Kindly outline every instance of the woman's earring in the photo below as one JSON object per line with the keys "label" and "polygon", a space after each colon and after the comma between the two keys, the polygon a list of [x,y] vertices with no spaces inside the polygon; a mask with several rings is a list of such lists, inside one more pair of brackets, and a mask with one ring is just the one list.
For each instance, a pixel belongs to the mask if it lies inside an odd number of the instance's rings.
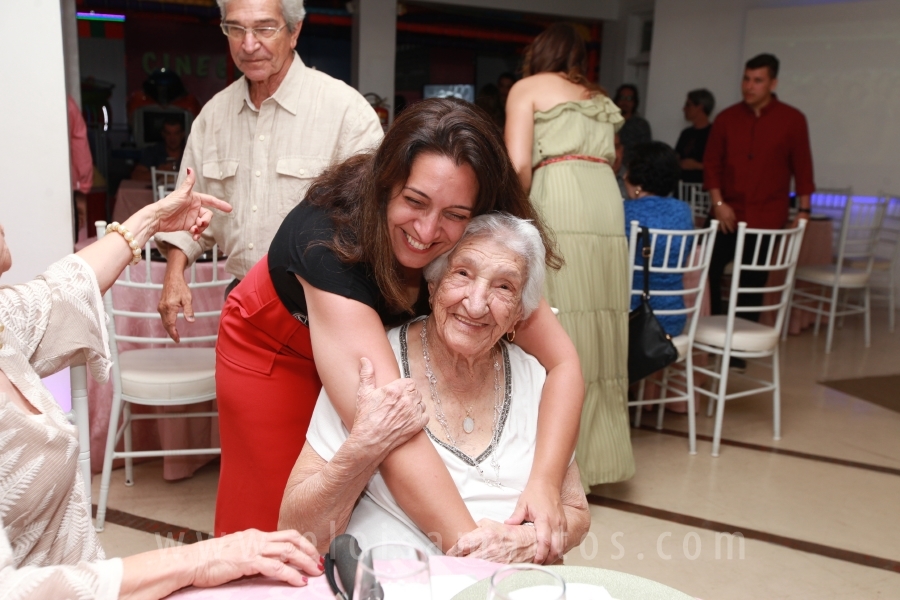
{"label": "woman's earring", "polygon": [[513,343],[515,338],[516,332],[514,328],[511,332],[507,332],[506,337],[506,338],[509,343]]}

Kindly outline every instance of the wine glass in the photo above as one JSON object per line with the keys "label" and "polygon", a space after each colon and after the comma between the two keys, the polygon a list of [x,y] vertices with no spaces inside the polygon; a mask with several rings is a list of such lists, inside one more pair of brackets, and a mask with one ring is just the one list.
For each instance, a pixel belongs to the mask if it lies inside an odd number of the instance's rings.
{"label": "wine glass", "polygon": [[546,568],[530,564],[514,564],[502,568],[495,572],[490,581],[488,600],[565,600],[565,592],[566,588],[564,580],[558,575]]}
{"label": "wine glass", "polygon": [[362,553],[358,565],[354,587],[353,600],[430,600],[431,596],[430,574],[428,556],[421,550],[413,545],[401,543],[386,543],[373,546]]}

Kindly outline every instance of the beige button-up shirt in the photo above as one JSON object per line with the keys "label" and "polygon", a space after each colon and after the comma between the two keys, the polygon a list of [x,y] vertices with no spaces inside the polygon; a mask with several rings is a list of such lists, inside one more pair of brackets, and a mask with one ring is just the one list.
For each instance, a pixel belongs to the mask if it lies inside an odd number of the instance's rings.
{"label": "beige button-up shirt", "polygon": [[156,239],[180,248],[192,262],[216,243],[228,257],[225,270],[241,279],[268,251],[270,243],[287,213],[303,199],[313,179],[327,167],[357,153],[375,148],[384,135],[378,117],[367,101],[353,88],[325,74],[309,68],[295,55],[284,79],[273,96],[263,101],[258,111],[250,100],[247,80],[242,77],[214,97],[207,103],[194,123],[185,149],[179,183],[185,178],[187,166],[195,169],[197,179],[194,189],[223,199],[233,206],[232,212],[227,214],[216,211],[210,226],[197,243],[186,232],[158,234]]}

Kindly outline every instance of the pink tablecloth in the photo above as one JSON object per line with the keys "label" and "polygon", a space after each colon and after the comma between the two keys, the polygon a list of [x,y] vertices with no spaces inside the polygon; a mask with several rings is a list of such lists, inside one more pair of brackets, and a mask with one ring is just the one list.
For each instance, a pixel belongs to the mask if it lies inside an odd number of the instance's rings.
{"label": "pink tablecloth", "polygon": [[153,202],[153,192],[149,181],[139,181],[128,179],[121,181],[116,194],[112,217],[114,221],[121,223],[143,207]]}
{"label": "pink tablecloth", "polygon": [[[133,450],[213,447],[218,446],[218,428],[215,418],[178,419],[138,421],[134,423]],[[92,378],[88,378],[88,391],[90,410],[91,468],[94,473],[102,471],[113,391],[111,382],[104,385],[97,384]],[[115,308],[136,311],[156,311],[159,295],[158,291],[124,288],[113,288]],[[188,477],[215,456],[171,456],[164,459],[164,479],[173,480]],[[166,336],[160,319],[130,319],[116,317],[116,329],[120,334]],[[223,287],[194,289],[193,306],[195,312],[221,310],[223,303]],[[179,318],[178,329],[182,336],[199,336],[216,334],[219,320],[207,317],[190,324]],[[212,263],[196,263],[197,282],[212,280]],[[214,401],[183,407],[176,407],[164,410],[185,412],[213,410]],[[154,282],[162,282],[166,266],[165,262],[151,262],[151,277]],[[131,269],[132,281],[145,281],[145,263],[143,262]],[[229,277],[224,270],[224,263],[220,261],[218,278],[225,279]],[[134,406],[134,412],[152,412],[157,408]],[[119,349],[127,349],[135,346],[122,342]]]}
{"label": "pink tablecloth", "polygon": [[[216,588],[205,589],[187,588],[168,597],[173,598],[199,600],[256,600],[294,598],[308,600],[320,599],[325,600],[334,600],[334,596],[329,587],[325,577],[310,578],[308,587],[296,588],[268,578],[259,577],[232,582]],[[430,560],[433,600],[442,600],[451,598],[466,587],[490,576],[504,565],[471,558],[455,558],[443,556],[431,556]]]}

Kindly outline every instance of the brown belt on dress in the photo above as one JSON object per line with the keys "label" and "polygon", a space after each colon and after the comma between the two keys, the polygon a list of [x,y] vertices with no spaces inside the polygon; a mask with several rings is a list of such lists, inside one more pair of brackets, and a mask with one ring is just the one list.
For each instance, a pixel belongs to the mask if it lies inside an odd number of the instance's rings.
{"label": "brown belt on dress", "polygon": [[555,163],[566,161],[571,161],[575,160],[592,162],[596,163],[609,164],[609,161],[603,158],[586,155],[571,154],[543,159],[534,169],[535,171],[540,168]]}

